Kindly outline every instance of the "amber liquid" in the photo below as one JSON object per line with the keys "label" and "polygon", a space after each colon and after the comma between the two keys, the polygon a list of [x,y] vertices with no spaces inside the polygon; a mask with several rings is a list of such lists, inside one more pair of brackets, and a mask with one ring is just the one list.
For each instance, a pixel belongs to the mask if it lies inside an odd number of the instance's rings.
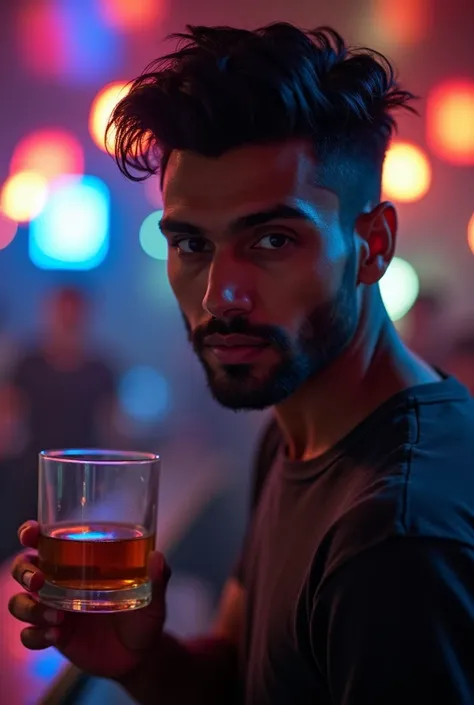
{"label": "amber liquid", "polygon": [[39,565],[49,583],[65,588],[87,590],[121,590],[137,587],[147,582],[147,559],[155,544],[155,536],[146,534],[141,527],[118,523],[93,523],[85,525],[62,525],[53,529],[48,535],[40,535],[38,548],[39,556]]}

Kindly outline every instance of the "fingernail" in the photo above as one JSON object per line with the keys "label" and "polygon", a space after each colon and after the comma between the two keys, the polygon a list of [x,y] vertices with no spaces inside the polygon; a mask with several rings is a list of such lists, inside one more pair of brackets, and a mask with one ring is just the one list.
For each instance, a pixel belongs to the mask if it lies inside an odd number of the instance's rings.
{"label": "fingernail", "polygon": [[44,635],[45,640],[49,642],[50,643],[55,643],[58,639],[59,635],[59,631],[55,628],[51,628],[46,631]]}
{"label": "fingernail", "polygon": [[23,573],[22,578],[22,582],[27,589],[30,589],[31,582],[35,574],[34,572],[27,570]]}
{"label": "fingernail", "polygon": [[44,620],[50,624],[58,624],[61,622],[62,616],[59,612],[53,609],[47,609],[43,614]]}
{"label": "fingernail", "polygon": [[18,533],[20,543],[24,544],[23,543],[23,537],[26,530],[26,527],[24,527],[19,530],[19,535]]}

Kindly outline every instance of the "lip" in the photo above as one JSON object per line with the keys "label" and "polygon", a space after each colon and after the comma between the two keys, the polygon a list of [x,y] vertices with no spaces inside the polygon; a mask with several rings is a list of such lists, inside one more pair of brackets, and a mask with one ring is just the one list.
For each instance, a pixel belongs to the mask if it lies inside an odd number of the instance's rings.
{"label": "lip", "polygon": [[220,363],[229,365],[236,364],[248,364],[256,360],[268,349],[268,345],[263,345],[259,345],[209,346],[209,347],[213,355]]}
{"label": "lip", "polygon": [[210,347],[223,348],[227,347],[231,348],[238,347],[266,347],[267,343],[260,338],[258,338],[241,334],[229,334],[225,335],[215,334],[207,337],[204,341],[204,345]]}

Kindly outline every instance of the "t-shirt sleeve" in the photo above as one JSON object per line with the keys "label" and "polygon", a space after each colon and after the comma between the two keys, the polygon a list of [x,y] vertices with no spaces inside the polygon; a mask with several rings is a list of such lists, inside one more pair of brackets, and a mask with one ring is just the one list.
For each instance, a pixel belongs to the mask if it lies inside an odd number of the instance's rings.
{"label": "t-shirt sleeve", "polygon": [[268,475],[276,455],[280,441],[280,433],[276,422],[273,418],[265,428],[260,439],[257,449],[252,474],[252,479],[250,501],[249,524],[240,554],[232,572],[232,577],[237,580],[242,584],[244,583],[245,561],[246,547],[248,543],[251,529],[252,519],[257,507]]}
{"label": "t-shirt sleeve", "polygon": [[474,699],[474,549],[451,541],[439,541],[428,539],[396,538],[387,541],[363,553],[335,571],[315,596],[310,623],[310,641],[317,668],[328,684],[332,704],[337,705],[430,705],[437,702],[453,705],[472,705]]}

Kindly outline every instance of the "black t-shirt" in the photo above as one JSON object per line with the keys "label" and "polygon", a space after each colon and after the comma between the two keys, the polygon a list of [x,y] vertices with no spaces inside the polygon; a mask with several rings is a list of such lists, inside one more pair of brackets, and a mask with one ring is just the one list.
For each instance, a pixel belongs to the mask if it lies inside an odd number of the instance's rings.
{"label": "black t-shirt", "polygon": [[440,382],[412,388],[391,398],[326,454],[313,461],[297,462],[286,460],[275,425],[270,427],[261,450],[257,486],[261,489],[238,574],[247,594],[246,633],[242,651],[242,679],[245,684],[245,705],[431,705],[436,702],[452,705],[474,705],[474,403],[463,386],[450,377]]}

